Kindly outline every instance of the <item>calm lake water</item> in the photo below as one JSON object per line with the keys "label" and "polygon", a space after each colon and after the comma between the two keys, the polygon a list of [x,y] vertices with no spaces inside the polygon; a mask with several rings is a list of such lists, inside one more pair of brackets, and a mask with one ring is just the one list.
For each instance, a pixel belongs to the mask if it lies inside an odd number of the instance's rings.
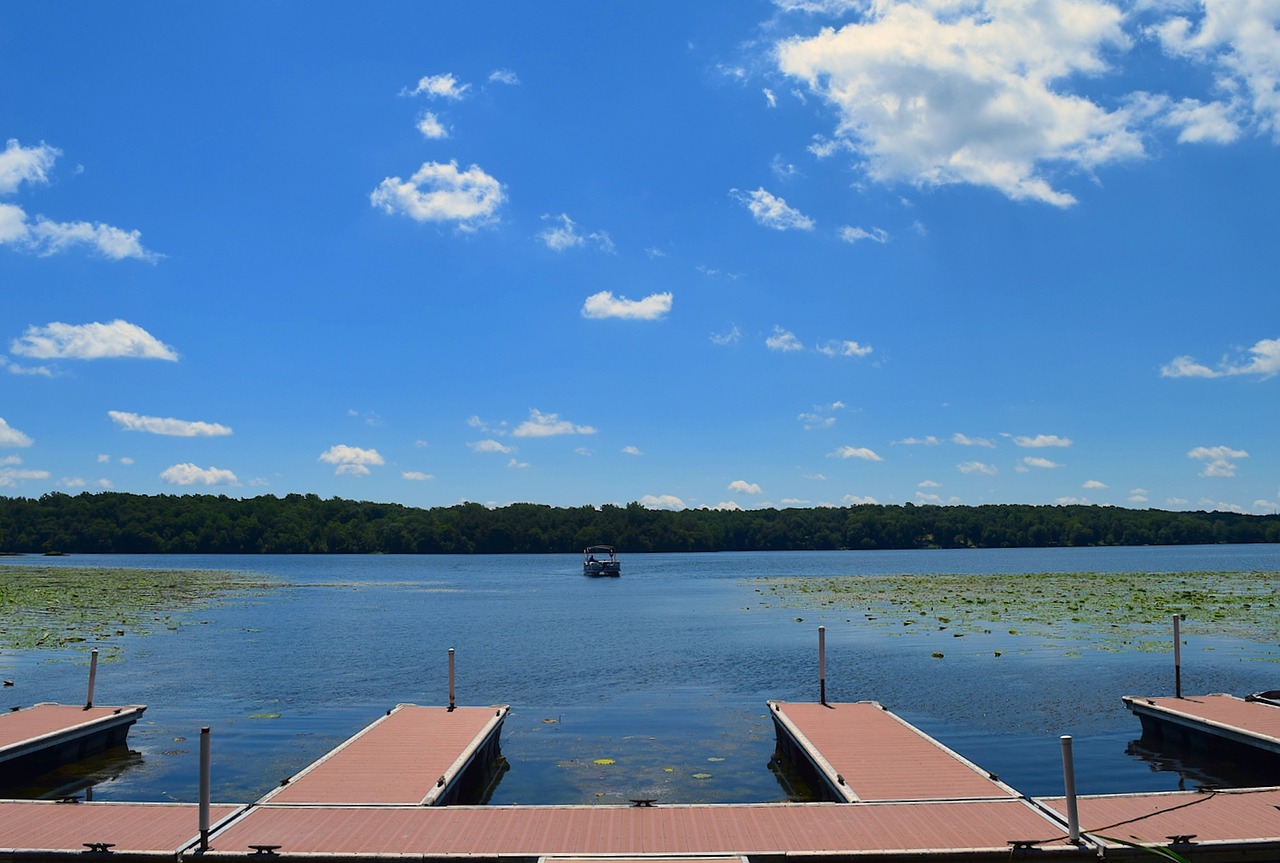
{"label": "calm lake water", "polygon": [[[900,636],[846,611],[770,607],[754,579],[779,577],[951,573],[1280,571],[1280,545],[1191,547],[624,555],[620,579],[585,579],[578,556],[110,556],[6,559],[2,564],[240,570],[278,580],[276,590],[228,595],[209,607],[174,611],[150,633],[119,638],[120,659],[99,666],[95,704],[146,704],[149,709],[129,737],[129,752],[90,764],[94,800],[196,800],[198,729],[212,727],[214,800],[236,802],[254,800],[398,703],[448,704],[447,650],[455,648],[459,704],[510,704],[500,746],[510,766],[490,798],[492,803],[615,803],[642,796],[669,802],[785,801],[788,791],[769,768],[775,738],[764,700],[817,701],[817,626],[826,626],[828,700],[876,700],[1026,794],[1062,793],[1059,735],[1074,735],[1080,793],[1180,789],[1203,781],[1250,782],[1231,767],[1181,753],[1144,751],[1137,743],[1139,723],[1122,705],[1120,696],[1173,694],[1172,652],[1094,650],[1075,641],[995,633],[958,639],[943,631]],[[1280,687],[1276,632],[1261,632],[1248,641],[1188,638],[1182,654],[1184,692],[1244,692]],[[88,644],[81,650],[0,654],[0,674],[15,683],[0,696],[0,709],[43,701],[84,701]],[[84,778],[68,773],[65,786],[22,789],[31,796],[72,791]]]}

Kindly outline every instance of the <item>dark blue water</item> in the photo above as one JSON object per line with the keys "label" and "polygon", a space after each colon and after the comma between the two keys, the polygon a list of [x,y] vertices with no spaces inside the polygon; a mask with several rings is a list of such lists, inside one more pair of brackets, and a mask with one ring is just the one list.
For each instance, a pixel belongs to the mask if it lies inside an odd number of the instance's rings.
{"label": "dark blue water", "polygon": [[[1123,694],[1172,694],[1173,672],[1170,653],[1098,651],[1000,633],[952,639],[945,633],[904,638],[839,612],[771,608],[761,603],[752,580],[760,577],[939,573],[1280,571],[1280,546],[1163,548],[625,555],[620,579],[584,579],[577,556],[290,557],[120,556],[15,559],[14,563],[244,570],[279,580],[279,589],[228,596],[209,608],[178,610],[147,635],[129,634],[119,641],[121,660],[100,666],[95,703],[146,703],[147,715],[130,734],[131,755],[92,764],[98,800],[195,800],[198,728],[212,727],[214,799],[233,802],[253,800],[398,703],[443,704],[448,702],[447,650],[455,648],[459,704],[511,704],[501,743],[510,767],[491,798],[494,803],[590,803],[654,796],[666,802],[743,802],[788,799],[769,767],[774,737],[764,700],[817,700],[817,626],[826,626],[828,699],[877,700],[1026,794],[1061,794],[1060,734],[1074,736],[1078,789],[1083,793],[1178,789],[1231,771],[1181,754],[1135,750],[1140,726],[1119,701]],[[1189,644],[1183,654],[1184,690],[1245,693],[1280,686],[1273,633],[1255,641]],[[2,708],[41,701],[83,701],[88,644],[75,652],[0,654],[0,673],[16,685],[3,691]]]}

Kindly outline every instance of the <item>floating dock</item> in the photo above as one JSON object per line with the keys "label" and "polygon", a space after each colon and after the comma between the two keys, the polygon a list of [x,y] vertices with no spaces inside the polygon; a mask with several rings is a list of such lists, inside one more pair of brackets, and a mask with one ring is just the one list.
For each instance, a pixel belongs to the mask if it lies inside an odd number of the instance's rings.
{"label": "floating dock", "polygon": [[499,753],[499,733],[509,707],[429,707],[401,704],[264,797],[260,804],[366,804],[445,805],[456,801],[465,788],[484,786],[490,781]]}
{"label": "floating dock", "polygon": [[41,703],[28,708],[16,709],[0,715],[0,781],[7,781],[14,777],[33,776],[125,743],[129,729],[147,708],[137,705],[118,707],[83,707],[51,703]]}
{"label": "floating dock", "polygon": [[1263,702],[1250,701],[1226,694],[1212,694],[1207,696],[1146,698],[1131,696],[1123,697],[1124,704],[1141,720],[1143,738],[1193,747],[1262,753],[1271,758],[1280,759],[1280,708]]}
{"label": "floating dock", "polygon": [[824,786],[830,799],[841,802],[983,799],[1015,798],[1020,795],[1012,788],[873,701],[836,704],[769,702],[768,706],[775,725],[780,753]]}
{"label": "floating dock", "polygon": [[1154,849],[1171,849],[1196,861],[1280,860],[1280,788],[1079,797],[1077,841],[1071,841],[1071,807],[1065,798],[1026,798],[874,702],[829,705],[768,702],[780,743],[828,774],[834,789],[844,789],[836,802],[804,803],[557,806],[444,805],[463,776],[498,758],[497,738],[508,708],[397,707],[253,805],[219,805],[173,804],[0,801],[0,858],[31,863],[106,856],[132,863],[181,863],[209,858],[242,861],[247,857],[291,858],[299,863],[403,863],[407,858],[427,863],[768,863],[814,863],[855,858],[861,863],[1007,863],[1012,860],[1118,860],[1145,863]]}

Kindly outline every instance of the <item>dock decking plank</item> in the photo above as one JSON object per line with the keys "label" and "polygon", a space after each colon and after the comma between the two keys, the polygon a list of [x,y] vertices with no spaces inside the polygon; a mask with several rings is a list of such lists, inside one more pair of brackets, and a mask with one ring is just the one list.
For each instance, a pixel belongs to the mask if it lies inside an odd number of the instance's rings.
{"label": "dock decking plank", "polygon": [[[199,838],[199,812],[196,804],[140,803],[60,803],[52,801],[21,801],[7,800],[0,803],[0,855],[26,851],[67,852],[83,852],[85,843],[110,843],[112,853],[136,853],[175,855]],[[210,807],[211,822],[217,825],[245,807],[229,805],[215,805]]]}
{"label": "dock decking plank", "polygon": [[499,731],[508,707],[429,707],[401,704],[292,778],[289,782],[266,795],[260,802],[274,804],[432,804],[449,786],[473,754]]}
{"label": "dock decking plank", "polygon": [[0,713],[0,762],[23,757],[47,747],[122,725],[126,727],[136,722],[146,708],[140,705],[90,707],[49,703],[40,703],[27,708]]}
{"label": "dock decking plank", "polygon": [[769,701],[770,711],[776,722],[799,743],[819,770],[826,774],[830,785],[849,802],[866,801],[1006,798],[1019,796],[1015,791],[875,702],[841,703],[789,703]]}
{"label": "dock decking plank", "polygon": [[1124,695],[1123,702],[1142,720],[1145,731],[1152,721],[1169,724],[1184,730],[1206,734],[1280,755],[1280,707],[1258,702],[1247,701],[1229,694],[1211,694],[1206,696],[1148,698]]}
{"label": "dock decking plank", "polygon": [[[1280,788],[1222,790],[1086,796],[1077,799],[1081,831],[1132,841],[1164,843],[1167,837],[1178,835],[1195,835],[1195,843],[1257,843],[1259,853],[1265,850],[1261,843],[1280,844]],[[1066,805],[1063,798],[1046,798],[1039,801],[1065,817]]]}

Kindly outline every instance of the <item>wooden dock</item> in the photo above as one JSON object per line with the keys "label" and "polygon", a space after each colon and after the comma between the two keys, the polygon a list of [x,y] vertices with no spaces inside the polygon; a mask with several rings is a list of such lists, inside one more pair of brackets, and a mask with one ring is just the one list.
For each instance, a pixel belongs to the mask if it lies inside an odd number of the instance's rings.
{"label": "wooden dock", "polygon": [[497,739],[507,707],[441,709],[401,704],[254,804],[210,806],[208,848],[202,848],[198,804],[0,802],[0,858],[26,863],[107,856],[124,863],[182,863],[202,859],[289,858],[300,863],[403,863],[408,857],[423,863],[631,863],[818,863],[855,858],[861,863],[1005,863],[1032,858],[1043,861],[1108,859],[1146,863],[1153,849],[1170,848],[1197,862],[1280,859],[1280,788],[1194,793],[1111,795],[1078,798],[1079,840],[1068,840],[1068,805],[1062,798],[1028,799],[874,702],[824,705],[769,702],[781,741],[831,775],[832,787],[846,791],[834,802],[802,803],[558,806],[445,805],[459,776],[497,756]]}
{"label": "wooden dock", "polygon": [[834,800],[843,802],[981,799],[1018,797],[1016,791],[875,702],[815,704],[769,701],[781,753],[819,779]]}
{"label": "wooden dock", "polygon": [[1140,719],[1144,738],[1188,746],[1208,748],[1230,748],[1264,754],[1272,758],[1280,758],[1280,707],[1260,702],[1250,701],[1226,694],[1213,694],[1204,696],[1148,698],[1125,696],[1123,702]]}
{"label": "wooden dock", "polygon": [[84,707],[51,703],[42,703],[0,714],[0,781],[17,776],[32,776],[125,743],[129,729],[147,708],[137,705],[118,707]]}
{"label": "wooden dock", "polygon": [[260,804],[372,804],[440,805],[455,802],[465,782],[483,784],[488,774],[486,767],[497,759],[500,728],[509,710],[508,706],[444,708],[401,704],[264,797]]}

